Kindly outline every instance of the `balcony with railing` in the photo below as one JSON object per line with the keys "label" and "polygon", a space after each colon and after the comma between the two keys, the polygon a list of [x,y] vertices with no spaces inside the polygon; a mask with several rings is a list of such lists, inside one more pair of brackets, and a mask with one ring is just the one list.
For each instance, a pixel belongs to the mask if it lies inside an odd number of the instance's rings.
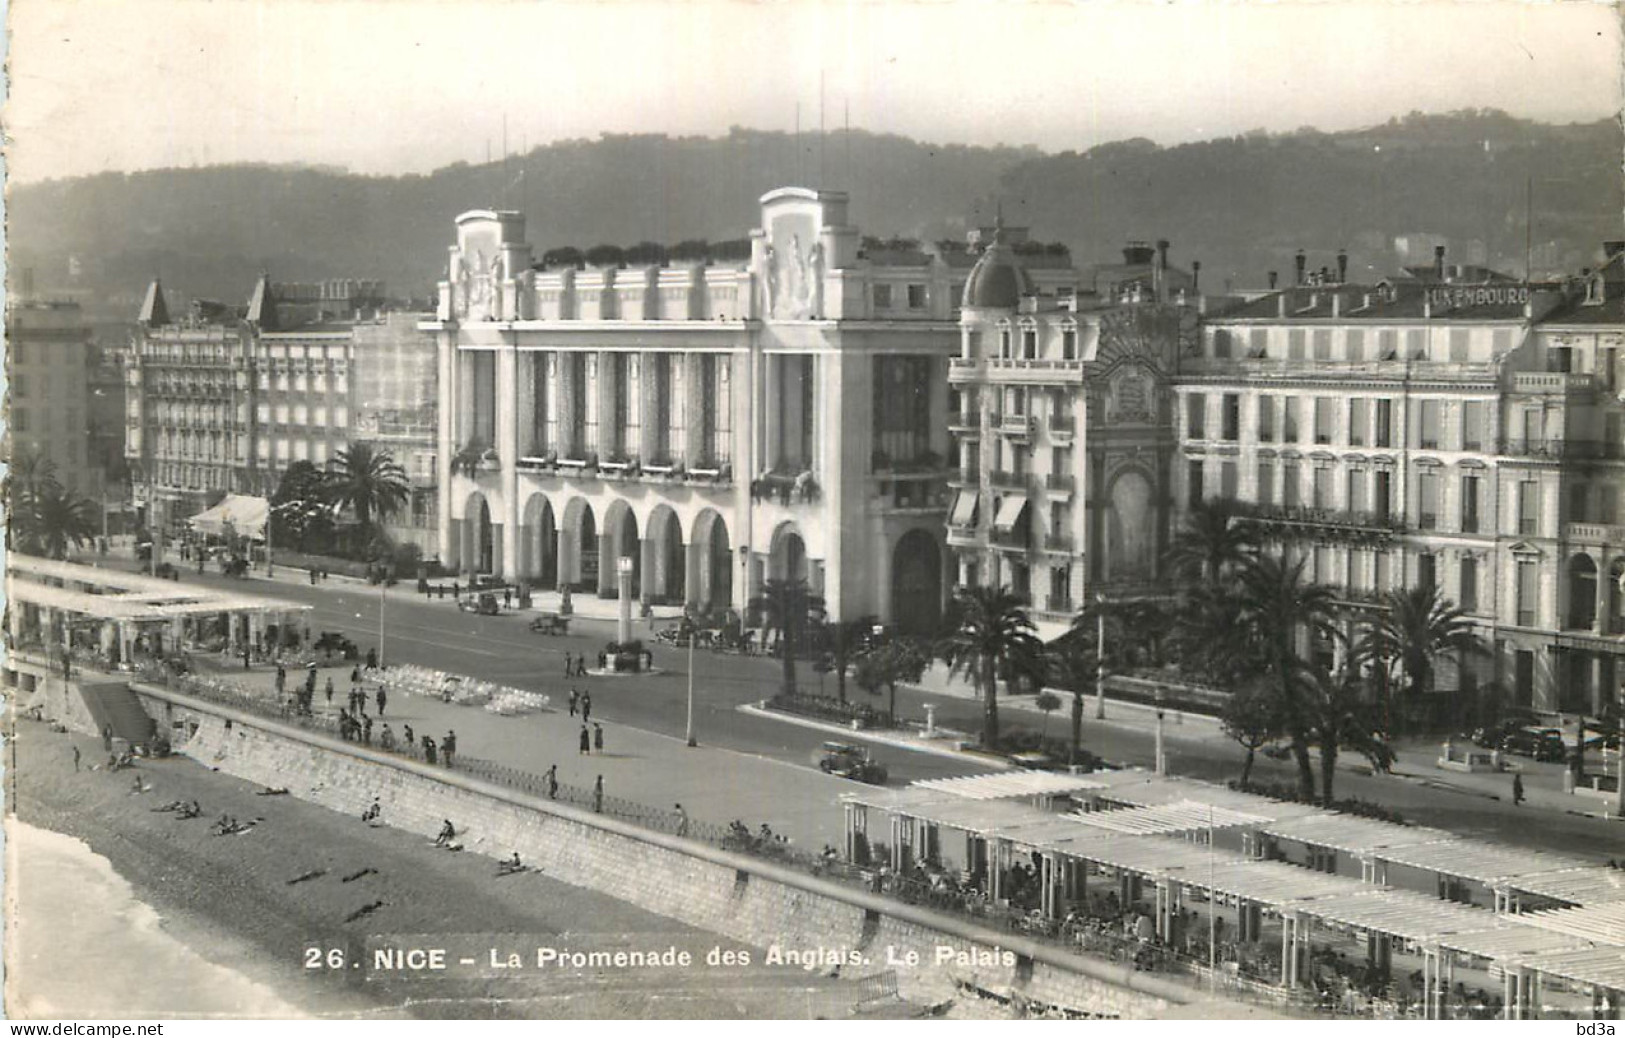
{"label": "balcony with railing", "polygon": [[1049,491],[1064,494],[1069,494],[1075,491],[1076,477],[1070,474],[1050,473],[1045,475],[1044,480],[1045,488]]}
{"label": "balcony with railing", "polygon": [[1564,530],[1565,539],[1572,542],[1600,545],[1625,547],[1625,526],[1610,524],[1573,522],[1565,525]]}
{"label": "balcony with railing", "polygon": [[1503,456],[1556,460],[1617,460],[1625,457],[1625,443],[1581,439],[1519,438],[1501,438],[1497,443],[1497,453]]}
{"label": "balcony with railing", "polygon": [[1030,439],[1034,436],[1035,420],[1029,415],[1007,413],[998,417],[995,423],[996,430],[1000,435],[1014,439]]}
{"label": "balcony with railing", "polygon": [[993,545],[1000,548],[1025,551],[1030,547],[1031,539],[1029,531],[1023,526],[1018,524],[1014,527],[1002,530],[995,528],[991,531],[990,540]]}
{"label": "balcony with railing", "polygon": [[1597,387],[1597,380],[1594,375],[1587,373],[1568,373],[1552,372],[1530,373],[1515,373],[1513,381],[1513,391],[1519,393],[1541,394],[1576,393],[1587,392]]}
{"label": "balcony with railing", "polygon": [[1062,413],[1051,413],[1048,419],[1047,427],[1052,440],[1069,439],[1075,435],[1076,429],[1076,419],[1074,415]]}
{"label": "balcony with railing", "polygon": [[1076,610],[1074,600],[1068,595],[1056,595],[1052,594],[1047,596],[1044,603],[1046,613],[1072,615]]}
{"label": "balcony with railing", "polygon": [[1025,473],[999,469],[988,470],[989,483],[993,486],[1006,489],[1023,489],[1027,484],[1027,477]]}
{"label": "balcony with railing", "polygon": [[1356,547],[1386,547],[1396,535],[1406,532],[1407,527],[1403,519],[1396,515],[1370,511],[1346,511],[1295,506],[1253,506],[1250,518],[1262,531],[1266,538],[1278,540],[1310,540],[1346,543]]}
{"label": "balcony with railing", "polygon": [[1045,551],[1054,553],[1071,554],[1074,550],[1075,539],[1070,533],[1061,533],[1051,532],[1044,535],[1044,547]]}
{"label": "balcony with railing", "polygon": [[950,432],[956,434],[973,434],[980,431],[980,415],[975,412],[957,412],[949,415],[948,427]]}

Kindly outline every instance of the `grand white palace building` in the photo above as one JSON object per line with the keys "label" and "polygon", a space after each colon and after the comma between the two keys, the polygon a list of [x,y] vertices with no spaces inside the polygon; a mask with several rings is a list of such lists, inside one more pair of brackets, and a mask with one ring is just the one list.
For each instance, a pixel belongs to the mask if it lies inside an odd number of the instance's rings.
{"label": "grand white palace building", "polygon": [[633,593],[642,601],[740,608],[770,577],[805,576],[835,621],[874,616],[906,628],[933,629],[947,594],[948,363],[959,351],[958,305],[971,257],[916,250],[863,250],[842,193],[784,187],[763,196],[747,262],[550,269],[534,262],[521,213],[477,210],[459,216],[435,320],[421,325],[438,338],[440,558],[460,571],[609,597],[617,594],[616,560],[631,559]]}

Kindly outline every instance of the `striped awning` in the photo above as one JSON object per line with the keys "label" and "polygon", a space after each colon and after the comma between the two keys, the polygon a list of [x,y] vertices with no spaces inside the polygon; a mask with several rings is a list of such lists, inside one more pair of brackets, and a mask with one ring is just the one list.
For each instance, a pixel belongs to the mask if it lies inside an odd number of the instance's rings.
{"label": "striped awning", "polygon": [[969,800],[1006,799],[1066,794],[1075,791],[1101,789],[1105,784],[1098,776],[1091,774],[1066,774],[1041,771],[1024,770],[960,777],[917,781],[908,788],[934,791]]}

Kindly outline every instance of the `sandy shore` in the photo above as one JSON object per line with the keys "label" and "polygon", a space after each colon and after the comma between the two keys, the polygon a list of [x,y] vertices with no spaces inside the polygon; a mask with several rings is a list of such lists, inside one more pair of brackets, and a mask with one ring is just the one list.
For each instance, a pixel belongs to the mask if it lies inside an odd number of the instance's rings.
{"label": "sandy shore", "polygon": [[[529,948],[542,939],[587,949],[738,945],[546,875],[497,878],[491,859],[436,850],[427,839],[361,822],[287,797],[261,797],[248,785],[184,759],[143,762],[140,769],[153,790],[135,796],[129,772],[74,771],[71,746],[78,745],[86,762],[102,757],[100,742],[22,720],[17,729],[16,815],[25,824],[82,841],[83,847],[38,838],[46,853],[7,871],[9,905],[22,922],[8,941],[8,1012],[14,1016],[136,1017],[254,1016],[549,1018],[788,1018],[845,1015],[852,986],[794,968],[527,971],[525,975],[390,977],[353,967],[372,940],[422,934],[417,943]],[[212,837],[208,824],[222,813],[261,820],[250,835]],[[351,970],[306,969],[309,948],[344,950]],[[65,870],[76,868],[97,897],[72,897],[61,870],[39,879],[53,855]],[[205,816],[188,822],[151,810],[172,800],[199,800]],[[61,976],[76,963],[81,966],[70,984]],[[23,830],[19,850],[29,853],[29,834]],[[109,862],[113,877],[84,848]]]}

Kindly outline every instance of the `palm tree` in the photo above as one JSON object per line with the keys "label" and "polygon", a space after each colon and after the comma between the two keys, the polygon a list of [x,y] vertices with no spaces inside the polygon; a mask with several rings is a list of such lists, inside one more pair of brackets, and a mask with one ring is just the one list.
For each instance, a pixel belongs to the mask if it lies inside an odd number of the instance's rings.
{"label": "palm tree", "polygon": [[1340,665],[1330,670],[1317,664],[1309,667],[1306,702],[1309,731],[1319,750],[1321,770],[1321,803],[1329,808],[1333,802],[1336,763],[1340,750],[1347,748],[1361,754],[1379,771],[1389,771],[1396,757],[1386,738],[1378,732],[1370,697],[1366,693],[1364,673],[1372,651],[1369,639],[1362,639],[1348,651]]}
{"label": "palm tree", "polygon": [[896,693],[898,684],[919,681],[930,664],[930,658],[912,638],[895,637],[888,640],[860,656],[854,669],[854,680],[872,695],[877,694],[882,686],[889,689],[888,715],[896,725]]}
{"label": "palm tree", "polygon": [[838,701],[843,704],[847,702],[846,685],[848,673],[864,642],[865,637],[871,632],[878,622],[878,617],[868,616],[856,620],[826,624],[823,633],[823,639],[826,650],[820,665],[834,671],[836,678]]}
{"label": "palm tree", "polygon": [[999,722],[997,702],[997,681],[1001,671],[1015,675],[1035,676],[1041,674],[1044,650],[1020,598],[1006,588],[977,587],[961,590],[958,595],[957,627],[944,639],[938,653],[949,666],[951,676],[962,676],[979,684],[984,700],[983,747],[994,751],[999,745]]}
{"label": "palm tree", "polygon": [[1077,632],[1074,622],[1075,631],[1062,639],[1058,651],[1051,654],[1052,680],[1058,685],[1069,690],[1072,698],[1069,765],[1077,765],[1080,753],[1085,694],[1099,676],[1097,655],[1093,643],[1093,633],[1086,636]]}
{"label": "palm tree", "polygon": [[1444,653],[1454,653],[1464,656],[1487,653],[1487,649],[1463,610],[1439,593],[1435,585],[1430,582],[1406,589],[1390,591],[1385,598],[1386,609],[1371,623],[1369,650],[1385,672],[1397,665],[1404,678],[1406,698],[1414,705],[1432,690],[1436,657]]}
{"label": "palm tree", "polygon": [[27,530],[25,540],[51,559],[65,560],[70,545],[76,548],[95,537],[97,528],[94,518],[94,505],[88,499],[51,484],[34,499],[32,509],[21,516]]}
{"label": "palm tree", "polygon": [[1198,584],[1186,589],[1175,618],[1172,640],[1181,663],[1200,678],[1222,688],[1235,688],[1253,667],[1249,666],[1248,650],[1252,647],[1246,639],[1237,637],[1236,620],[1242,609],[1241,591],[1236,585],[1220,583],[1212,585]]}
{"label": "palm tree", "polygon": [[1258,527],[1236,503],[1227,499],[1214,499],[1200,502],[1188,513],[1165,556],[1174,576],[1189,582],[1216,586],[1226,574],[1241,568],[1256,554],[1261,540]]}
{"label": "palm tree", "polygon": [[765,581],[760,594],[751,603],[751,608],[763,615],[764,637],[766,631],[778,630],[781,637],[784,693],[793,695],[796,690],[795,654],[801,634],[811,626],[822,622],[825,601],[811,591],[805,578],[782,579],[776,578]]}
{"label": "palm tree", "polygon": [[374,520],[382,522],[406,503],[410,495],[410,486],[404,470],[388,452],[375,450],[370,444],[359,442],[339,451],[330,462],[323,485],[323,500],[337,508],[348,507],[354,512],[363,544],[371,542]]}
{"label": "palm tree", "polygon": [[1221,714],[1222,730],[1247,751],[1239,781],[1244,788],[1248,785],[1257,750],[1277,737],[1281,729],[1279,702],[1275,689],[1266,682],[1255,679],[1235,687],[1226,700]]}
{"label": "palm tree", "polygon": [[1247,651],[1251,667],[1273,684],[1282,713],[1282,725],[1291,740],[1299,776],[1300,796],[1313,799],[1315,780],[1309,753],[1309,715],[1306,706],[1309,661],[1302,648],[1308,640],[1331,636],[1332,593],[1326,588],[1308,583],[1303,578],[1304,559],[1289,566],[1272,555],[1259,555],[1238,571],[1240,586],[1238,636],[1252,639]]}

